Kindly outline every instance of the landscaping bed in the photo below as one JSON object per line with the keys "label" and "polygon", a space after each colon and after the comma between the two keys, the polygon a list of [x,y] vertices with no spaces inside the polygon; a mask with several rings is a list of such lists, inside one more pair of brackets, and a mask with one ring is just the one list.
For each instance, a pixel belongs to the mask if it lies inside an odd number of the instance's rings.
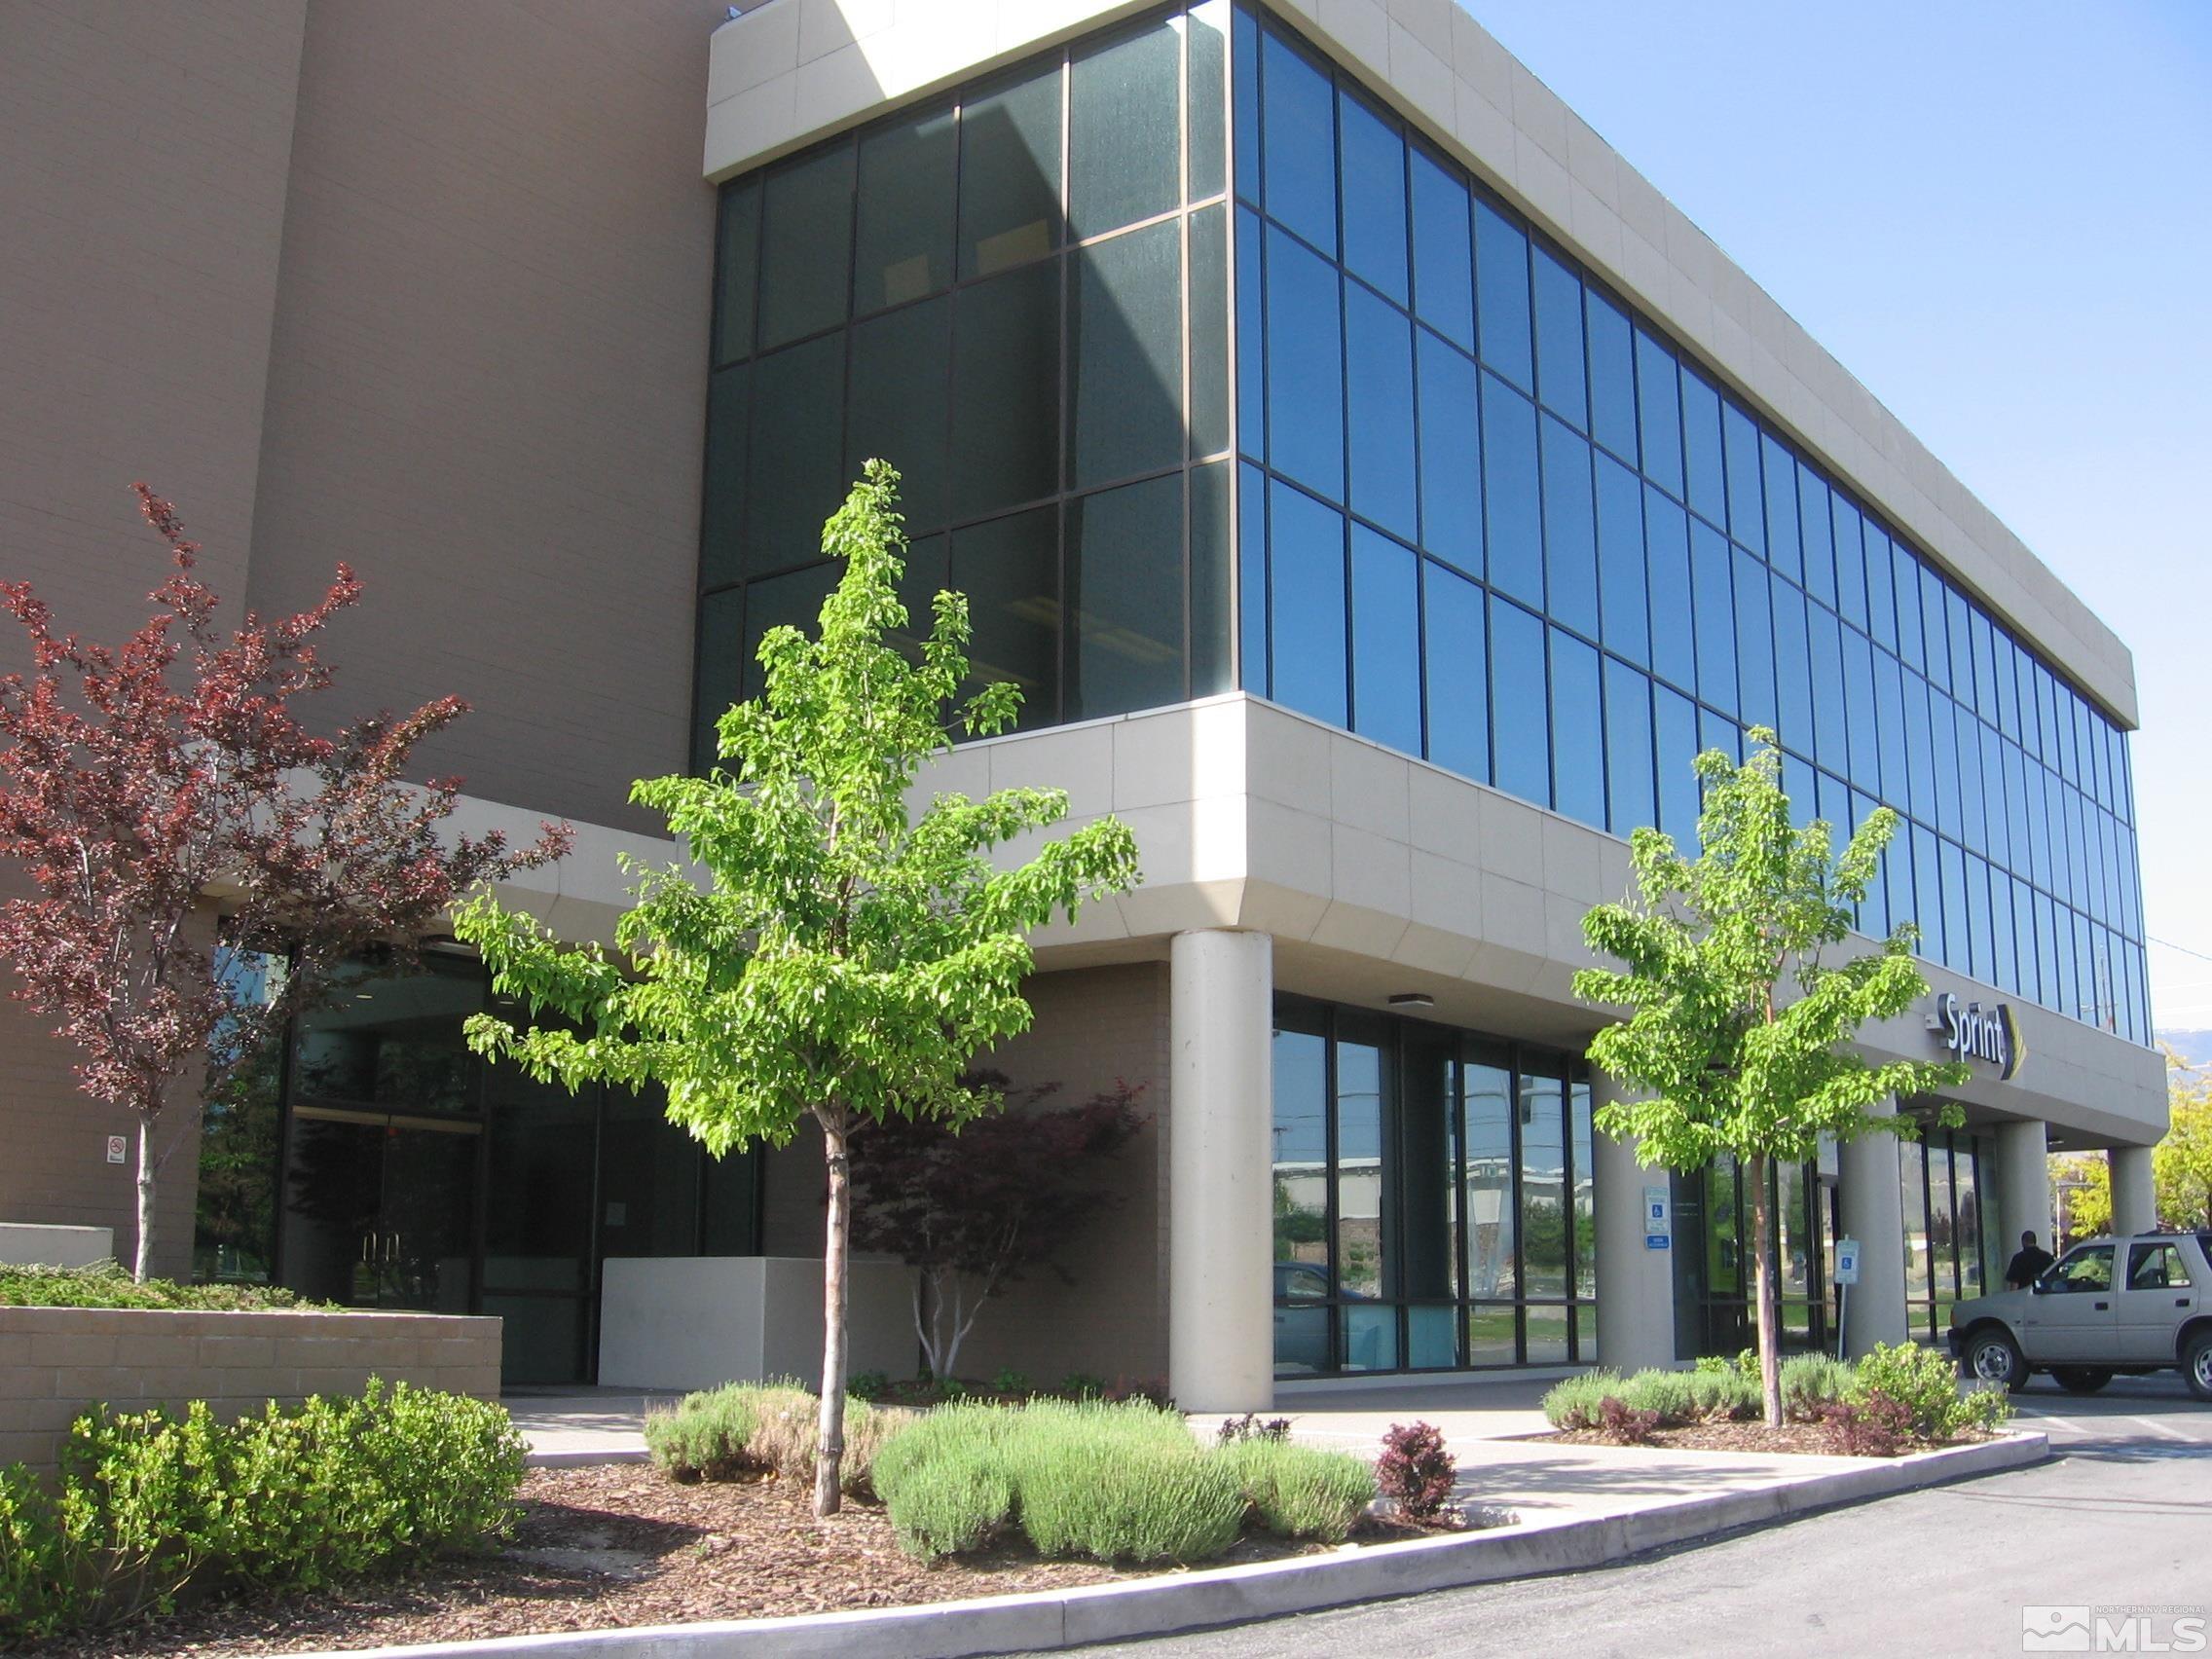
{"label": "landscaping bed", "polygon": [[[1840,1456],[1830,1429],[1823,1422],[1788,1422],[1776,1429],[1757,1421],[1721,1420],[1653,1428],[1635,1445],[1652,1449],[1757,1454]],[[1898,1456],[1981,1442],[1995,1437],[1988,1434],[1965,1434],[1951,1439],[1901,1442],[1892,1454],[1861,1452],[1859,1456]],[[1582,1445],[1618,1445],[1623,1443],[1600,1430],[1569,1430],[1521,1437],[1526,1439]]]}
{"label": "landscaping bed", "polygon": [[[1173,1570],[1040,1559],[1022,1543],[923,1565],[902,1550],[882,1506],[851,1499],[833,1519],[816,1521],[803,1483],[779,1480],[678,1484],[645,1463],[532,1470],[520,1490],[523,1516],[511,1540],[488,1555],[445,1559],[399,1577],[364,1579],[306,1594],[195,1606],[134,1628],[90,1633],[29,1648],[42,1659],[276,1653],[906,1605],[986,1596],[1065,1589]],[[1292,1542],[1264,1534],[1249,1535],[1209,1567],[1328,1552],[1333,1546]],[[1363,1545],[1424,1535],[1418,1530],[1370,1521],[1353,1535]]]}

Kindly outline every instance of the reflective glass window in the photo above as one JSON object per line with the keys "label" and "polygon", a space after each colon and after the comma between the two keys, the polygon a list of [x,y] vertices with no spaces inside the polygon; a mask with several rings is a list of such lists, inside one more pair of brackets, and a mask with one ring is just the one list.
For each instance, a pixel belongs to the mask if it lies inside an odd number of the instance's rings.
{"label": "reflective glass window", "polygon": [[1406,754],[1419,755],[1421,749],[1419,648],[1421,644],[1419,610],[1417,554],[1362,525],[1352,529],[1352,729]]}
{"label": "reflective glass window", "polygon": [[856,155],[849,142],[767,175],[763,189],[762,268],[758,306],[759,346],[765,351],[840,322],[846,318]]}
{"label": "reflective glass window", "polygon": [[[1975,706],[1984,718],[1995,723],[2000,718],[1997,694],[1996,633],[1988,614],[1975,610],[1972,617],[1975,698]],[[2090,769],[2093,778],[2097,774],[2097,769],[2093,763]]]}
{"label": "reflective glass window", "polygon": [[972,518],[1052,494],[1058,482],[1060,273],[1053,265],[1042,265],[1013,272],[959,291],[955,304],[951,420],[952,496],[955,520]]}
{"label": "reflective glass window", "polygon": [[1270,534],[1272,698],[1279,703],[1340,727],[1348,725],[1346,627],[1345,523],[1341,515],[1302,493],[1278,482],[1272,486]]}
{"label": "reflective glass window", "polygon": [[1895,650],[1899,645],[1895,600],[1893,552],[1886,534],[1871,519],[1863,521],[1864,569],[1870,632],[1876,644]]}
{"label": "reflective glass window", "polygon": [[1604,664],[1609,829],[1623,837],[1636,828],[1658,822],[1654,782],[1650,682],[1641,674],[1615,659],[1607,658]]}
{"label": "reflective glass window", "polygon": [[1734,715],[1738,707],[1732,553],[1726,539],[1701,520],[1691,520],[1690,532],[1697,652],[1697,688],[1700,699],[1720,711]]}
{"label": "reflective glass window", "polygon": [[1677,366],[1674,354],[1653,337],[1639,328],[1636,336],[1640,431],[1642,449],[1642,472],[1678,499],[1684,491]]}
{"label": "reflective glass window", "polygon": [[1722,414],[1723,442],[1725,453],[1729,533],[1736,541],[1762,555],[1766,548],[1759,455],[1759,434],[1753,422],[1731,401],[1724,400]]}
{"label": "reflective glass window", "polygon": [[1471,204],[1467,189],[1461,181],[1417,147],[1412,159],[1412,186],[1415,307],[1421,319],[1470,352],[1476,348],[1473,327],[1473,259],[1470,225]]}
{"label": "reflective glass window", "polygon": [[[1970,707],[1973,706],[1975,697],[1975,682],[1973,669],[1972,617],[1966,601],[1958,590],[1945,588],[1944,598],[1951,665],[1950,690],[1959,702]],[[2069,776],[2079,776],[2073,756],[2069,755],[2066,769]]]}
{"label": "reflective glass window", "polygon": [[1590,447],[1579,435],[1547,414],[1540,419],[1545,560],[1549,615],[1593,637],[1598,633],[1597,563]]}
{"label": "reflective glass window", "polygon": [[1687,698],[1662,685],[1654,685],[1653,693],[1659,805],[1658,827],[1667,832],[1685,856],[1694,857],[1698,848],[1696,830],[1700,807],[1700,785],[1693,766],[1699,748],[1696,707]]}
{"label": "reflective glass window", "polygon": [[[1513,1124],[1517,1115],[1512,1072],[1503,1065],[1469,1061],[1461,1068],[1464,1121],[1464,1207],[1469,1258],[1468,1293],[1475,1298],[1510,1298],[1518,1294],[1517,1206],[1514,1194]],[[1517,1357],[1511,1308],[1503,1309],[1503,1353],[1490,1356],[1506,1364]],[[1496,1314],[1483,1309],[1472,1316],[1483,1321],[1494,1344]]]}
{"label": "reflective glass window", "polygon": [[965,103],[961,119],[959,239],[960,272],[963,276],[985,275],[1044,256],[1061,244],[1062,231],[1060,203],[1062,92],[1060,67],[1055,63],[995,92]]}
{"label": "reflective glass window", "polygon": [[1493,597],[1491,624],[1493,684],[1494,782],[1498,788],[1525,800],[1548,806],[1550,797],[1550,759],[1546,714],[1549,704],[1545,679],[1545,629],[1539,618],[1506,601]]}
{"label": "reflective glass window", "polygon": [[[1226,208],[1217,204],[1193,211],[1189,221],[1190,309],[1188,450],[1193,459],[1219,454],[1230,445],[1227,236]],[[1243,285],[1256,292],[1256,278]]]}
{"label": "reflective glass window", "polygon": [[1753,556],[1738,548],[1734,553],[1736,652],[1742,716],[1746,726],[1775,727],[1778,718],[1768,568]]}
{"label": "reflective glass window", "polygon": [[1230,8],[1220,0],[1192,6],[1188,15],[1187,170],[1190,200],[1200,201],[1224,190],[1225,71],[1228,49],[1225,34],[1230,27]]}
{"label": "reflective glass window", "polygon": [[1641,666],[1650,662],[1649,619],[1645,564],[1641,487],[1637,475],[1602,452],[1595,457],[1597,518],[1603,640],[1607,648]]}
{"label": "reflective glass window", "polygon": [[741,364],[716,372],[711,379],[702,509],[701,588],[712,588],[739,578],[745,571],[742,512],[748,485],[747,466],[750,369]]}
{"label": "reflective glass window", "polygon": [[955,532],[951,541],[950,585],[968,597],[973,636],[969,653],[974,685],[1011,680],[1023,693],[1018,726],[1028,728],[1051,724],[1058,718],[1058,643],[1060,608],[1056,508],[1046,506]]}
{"label": "reflective glass window", "polygon": [[1559,811],[1585,824],[1600,826],[1604,823],[1606,804],[1604,735],[1601,708],[1600,660],[1597,650],[1556,628],[1550,630],[1553,771],[1552,803]]}
{"label": "reflective glass window", "polygon": [[859,155],[859,199],[855,252],[855,305],[864,313],[915,300],[949,286],[953,276],[954,196],[957,132],[952,110],[940,109],[914,120],[877,130],[861,139]]}
{"label": "reflective glass window", "polygon": [[1280,36],[1269,32],[1263,49],[1265,203],[1268,214],[1333,258],[1337,252],[1335,99],[1328,76]]}
{"label": "reflective glass window", "polygon": [[1482,389],[1483,466],[1489,576],[1492,584],[1536,607],[1542,604],[1543,566],[1536,450],[1536,416],[1532,404],[1493,376],[1484,375]]}
{"label": "reflective glass window", "polygon": [[1475,782],[1489,783],[1489,694],[1484,599],[1481,588],[1435,563],[1423,561],[1427,740],[1427,758]]}
{"label": "reflective glass window", "polygon": [[900,504],[911,535],[940,528],[948,521],[945,403],[950,376],[951,299],[942,296],[869,319],[855,327],[851,336],[851,397],[842,478],[855,478],[867,459],[885,459],[901,471]]}
{"label": "reflective glass window", "polygon": [[1682,508],[1654,489],[1645,488],[1644,516],[1652,636],[1652,665],[1657,674],[1682,688],[1696,687],[1696,655],[1693,625],[1687,517]]}
{"label": "reflective glass window", "polygon": [[1231,636],[1235,607],[1231,560],[1230,493],[1230,462],[1220,461],[1190,471],[1189,578],[1190,588],[1190,696],[1204,697],[1233,688]]}
{"label": "reflective glass window", "polygon": [[750,446],[749,509],[746,537],[748,570],[757,572],[793,566],[820,556],[823,525],[841,502],[849,482],[842,470],[845,338],[833,334],[757,358],[753,368],[755,404],[775,417],[756,422]]}
{"label": "reflective glass window", "polygon": [[1567,1294],[1567,1241],[1568,1195],[1567,1187],[1564,1083],[1558,1078],[1525,1071],[1520,1076],[1522,1239],[1524,1263],[1523,1293],[1528,1296],[1561,1298]]}
{"label": "reflective glass window", "polygon": [[1887,803],[1902,810],[1910,795],[1906,773],[1907,751],[1904,733],[1903,674],[1896,659],[1878,650],[1873,657],[1879,783],[1878,793]]}
{"label": "reflective glass window", "polygon": [[1238,608],[1238,682],[1246,689],[1272,698],[1269,642],[1272,604],[1268,571],[1268,481],[1257,467],[1245,462],[1239,466],[1236,551]]}
{"label": "reflective glass window", "polygon": [[1934,687],[1948,692],[1952,688],[1950,668],[1951,658],[1943,603],[1943,583],[1932,569],[1920,565],[1917,571],[1925,644],[1924,670]]}
{"label": "reflective glass window", "polygon": [[1339,275],[1336,270],[1281,231],[1270,229],[1267,246],[1267,346],[1269,454],[1274,467],[1336,500],[1343,495],[1344,441]]}
{"label": "reflective glass window", "polygon": [[1916,823],[1912,827],[1912,858],[1915,886],[1915,908],[1911,916],[1921,930],[1922,940],[1921,953],[1932,961],[1948,961],[1940,889],[1941,880],[1936,838],[1931,830]]}
{"label": "reflective glass window", "polygon": [[1778,727],[1784,742],[1802,756],[1815,754],[1814,704],[1804,594],[1792,584],[1776,578],[1771,583]]}
{"label": "reflective glass window", "polygon": [[1689,505],[1714,525],[1725,527],[1728,521],[1719,399],[1717,391],[1698,375],[1685,369],[1680,376],[1684,455]]}
{"label": "reflective glass window", "polygon": [[1840,629],[1832,612],[1818,605],[1807,605],[1806,613],[1815,719],[1815,747],[1812,756],[1821,765],[1842,771],[1848,764],[1848,748]]}
{"label": "reflective glass window", "polygon": [[1532,389],[1531,337],[1530,308],[1529,245],[1525,233],[1479,198],[1474,208],[1478,291],[1478,335],[1481,360],[1525,391]]}
{"label": "reflective glass window", "polygon": [[1592,431],[1596,440],[1633,466],[1638,464],[1637,411],[1633,335],[1627,316],[1594,290],[1586,290],[1585,301]]}
{"label": "reflective glass window", "polygon": [[1239,6],[1232,14],[1232,39],[1235,173],[1235,190],[1240,198],[1257,205],[1262,198],[1260,93],[1260,32],[1255,17],[1247,8]]}
{"label": "reflective glass window", "polygon": [[1348,409],[1350,506],[1353,510],[1411,541],[1418,534],[1412,323],[1404,313],[1356,283],[1346,283],[1345,316]]}
{"label": "reflective glass window", "polygon": [[1084,719],[1176,702],[1185,697],[1183,589],[1183,480],[1177,473],[1082,498],[1069,507],[1066,561],[1065,719]]}
{"label": "reflective glass window", "polygon": [[1870,643],[1854,629],[1842,629],[1845,699],[1849,753],[1849,777],[1857,786],[1870,791],[1879,787],[1878,731],[1875,711],[1873,655]]}
{"label": "reflective glass window", "polygon": [[1832,608],[1837,602],[1834,550],[1828,487],[1818,474],[1800,462],[1798,473],[1800,531],[1804,562],[1804,585],[1809,596]]}
{"label": "reflective glass window", "polygon": [[722,364],[751,354],[753,343],[758,248],[759,187],[751,182],[721,193],[718,233],[717,280],[714,361]]}
{"label": "reflective glass window", "polygon": [[705,771],[717,757],[715,723],[724,711],[742,699],[745,663],[743,655],[744,588],[731,588],[704,596],[699,602],[691,757],[694,771]]}
{"label": "reflective glass window", "polygon": [[1979,850],[1986,845],[1983,801],[1984,767],[1980,745],[1981,725],[1964,707],[1954,707],[1961,808],[1959,836],[1969,848]]}
{"label": "reflective glass window", "polygon": [[1893,542],[1894,603],[1897,618],[1899,655],[1905,666],[1926,672],[1926,654],[1920,604],[1919,567],[1917,560],[1901,542]]}
{"label": "reflective glass window", "polygon": [[1263,224],[1256,213],[1239,206],[1235,224],[1237,278],[1235,297],[1237,346],[1237,448],[1242,455],[1264,458],[1267,454],[1265,294],[1267,289],[1263,267]]}
{"label": "reflective glass window", "polygon": [[1830,493],[1837,586],[1837,609],[1843,620],[1863,629],[1868,627],[1866,577],[1861,514],[1839,492]]}
{"label": "reflective glass window", "polygon": [[1078,250],[1073,255],[1067,347],[1068,474],[1071,488],[1080,489],[1178,463],[1184,454],[1183,386],[1182,226],[1169,219]]}
{"label": "reflective glass window", "polygon": [[1541,406],[1579,429],[1588,425],[1584,364],[1582,285],[1578,276],[1541,247],[1532,250],[1537,389]]}
{"label": "reflective glass window", "polygon": [[1398,130],[1354,94],[1341,91],[1339,100],[1340,143],[1345,189],[1343,208],[1344,263],[1347,269],[1403,306],[1408,302],[1406,144]]}
{"label": "reflective glass window", "polygon": [[1172,22],[1163,19],[1139,33],[1077,52],[1071,56],[1069,93],[1069,216],[1074,237],[1088,238],[1167,211],[1182,200],[1182,160],[1177,143],[1181,95],[1181,34]]}
{"label": "reflective glass window", "polygon": [[1420,421],[1419,442],[1421,542],[1424,550],[1478,577],[1483,573],[1480,420],[1476,369],[1473,361],[1423,328],[1416,331]]}
{"label": "reflective glass window", "polygon": [[1805,576],[1798,524],[1798,499],[1796,486],[1796,462],[1790,452],[1772,436],[1761,433],[1761,445],[1768,561],[1777,571],[1801,584]]}

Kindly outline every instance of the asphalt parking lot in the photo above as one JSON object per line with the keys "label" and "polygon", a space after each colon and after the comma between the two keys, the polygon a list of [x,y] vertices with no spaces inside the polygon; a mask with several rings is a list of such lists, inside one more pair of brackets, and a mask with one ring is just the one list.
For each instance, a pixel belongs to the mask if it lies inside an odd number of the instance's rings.
{"label": "asphalt parking lot", "polygon": [[2177,1376],[2117,1380],[2098,1395],[2071,1396],[2039,1377],[2016,1399],[2021,1421],[2049,1435],[2054,1456],[2049,1462],[1646,1555],[1593,1571],[1426,1595],[1214,1632],[1087,1651],[1155,1659],[1256,1659],[1386,1650],[1395,1659],[1475,1653],[1622,1655],[1625,1659],[1707,1655],[1721,1647],[1787,1651],[1796,1656],[1894,1654],[2011,1655],[2026,1651],[2027,1632],[2085,1607],[2113,1621],[2142,1617],[2137,1651],[2193,1651],[2185,1619],[2201,1614],[2212,1637],[2212,1406],[2194,1402]]}

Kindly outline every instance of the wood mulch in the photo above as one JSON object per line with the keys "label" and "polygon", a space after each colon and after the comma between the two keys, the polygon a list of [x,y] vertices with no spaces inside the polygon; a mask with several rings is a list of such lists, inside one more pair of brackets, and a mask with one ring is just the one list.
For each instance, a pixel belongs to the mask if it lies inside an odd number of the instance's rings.
{"label": "wood mulch", "polygon": [[[122,1628],[46,1642],[31,1650],[44,1659],[149,1659],[155,1655],[254,1655],[906,1605],[983,1596],[1064,1589],[1172,1570],[1038,1559],[1024,1544],[926,1567],[903,1554],[880,1506],[849,1500],[839,1515],[821,1522],[811,1514],[809,1492],[779,1482],[679,1486],[645,1463],[531,1470],[520,1492],[523,1514],[513,1538],[496,1553],[441,1560],[406,1574],[260,1600],[211,1602]],[[1208,1567],[1277,1559],[1330,1548],[1250,1537]],[[1420,1535],[1416,1530],[1372,1523],[1356,1534],[1363,1544]]]}
{"label": "wood mulch", "polygon": [[[1787,1422],[1777,1429],[1756,1421],[1713,1421],[1684,1426],[1656,1428],[1641,1445],[1661,1449],[1760,1454],[1837,1455],[1826,1427],[1817,1423]],[[1574,1430],[1528,1437],[1582,1445],[1621,1445],[1595,1430]],[[1907,1442],[1899,1455],[1974,1442],[1987,1436],[1973,1436],[1967,1439],[1936,1443]]]}

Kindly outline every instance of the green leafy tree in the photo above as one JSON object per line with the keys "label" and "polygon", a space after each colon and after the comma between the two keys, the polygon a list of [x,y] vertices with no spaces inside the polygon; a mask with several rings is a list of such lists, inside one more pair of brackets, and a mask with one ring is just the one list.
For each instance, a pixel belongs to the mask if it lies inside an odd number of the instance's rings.
{"label": "green leafy tree", "polygon": [[2068,1243],[2110,1232],[2113,1214],[2110,1163],[2104,1152],[2049,1155],[2048,1169],[2060,1220],[2054,1248],[2064,1248]]}
{"label": "green leafy tree", "polygon": [[615,952],[563,949],[532,919],[484,897],[457,917],[456,933],[481,946],[498,989],[551,1021],[524,1026],[485,1014],[469,1021],[470,1044],[543,1080],[666,1086],[669,1117],[717,1154],[756,1139],[783,1146],[809,1122],[822,1133],[828,1182],[824,1351],[815,1512],[838,1508],[844,1394],[850,1135],[859,1124],[900,1117],[960,1124],[997,1102],[963,1080],[977,1051],[1026,1029],[1033,1015],[1019,989],[1034,961],[1024,934],[1137,880],[1134,835],[1111,817],[1037,845],[1028,863],[993,863],[992,851],[1061,821],[1069,807],[1062,791],[1010,788],[980,800],[941,793],[916,815],[908,796],[921,765],[961,730],[983,735],[1007,729],[1018,713],[1018,688],[998,682],[962,700],[970,619],[961,595],[939,593],[930,633],[911,659],[885,640],[908,622],[895,590],[904,563],[895,470],[873,461],[825,531],[823,548],[847,566],[821,611],[819,638],[779,626],[760,642],[764,692],[719,719],[719,766],[703,777],[672,776],[637,782],[631,798],[661,813],[705,874],[632,866],[634,903],[617,924]]}
{"label": "green leafy tree", "polygon": [[2212,1227],[2212,1077],[2205,1069],[2192,1067],[2168,1048],[2170,1122],[2168,1130],[2153,1150],[2153,1161],[2157,1204],[2162,1222],[2183,1230]]}
{"label": "green leafy tree", "polygon": [[1743,1164],[1751,1197],[1759,1358],[1766,1421],[1782,1423],[1768,1170],[1813,1160],[1823,1135],[1843,1142],[1873,1131],[1911,1135],[1912,1121],[1872,1110],[1891,1096],[1958,1086],[1968,1075],[1961,1063],[1869,1062],[1848,1047],[1863,1023],[1899,1016],[1930,989],[1911,956],[1917,929],[1903,924],[1875,951],[1830,961],[1827,953],[1843,943],[1898,820],[1887,807],[1872,812],[1837,858],[1828,824],[1793,829],[1773,731],[1752,729],[1753,754],[1741,765],[1717,749],[1696,756],[1702,793],[1698,857],[1687,858],[1655,828],[1639,828],[1630,840],[1636,887],[1627,902],[1595,905],[1583,919],[1590,948],[1624,965],[1578,972],[1573,989],[1585,1001],[1629,1012],[1592,1039],[1588,1057],[1641,1097],[1609,1102],[1596,1113],[1597,1127],[1614,1137],[1636,1136],[1642,1160],[1687,1173],[1726,1154]]}

